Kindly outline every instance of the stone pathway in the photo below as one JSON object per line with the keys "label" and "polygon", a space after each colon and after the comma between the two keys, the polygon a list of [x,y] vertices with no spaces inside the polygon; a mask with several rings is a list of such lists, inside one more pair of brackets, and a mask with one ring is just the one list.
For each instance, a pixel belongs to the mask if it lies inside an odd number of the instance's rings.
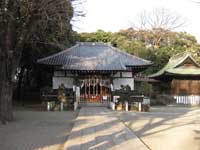
{"label": "stone pathway", "polygon": [[148,148],[138,139],[134,133],[115,117],[114,111],[110,111],[110,110],[104,107],[83,107],[80,111],[73,128],[70,134],[67,142],[66,142],[64,146],[65,150],[108,150],[106,149],[113,150],[148,150]]}

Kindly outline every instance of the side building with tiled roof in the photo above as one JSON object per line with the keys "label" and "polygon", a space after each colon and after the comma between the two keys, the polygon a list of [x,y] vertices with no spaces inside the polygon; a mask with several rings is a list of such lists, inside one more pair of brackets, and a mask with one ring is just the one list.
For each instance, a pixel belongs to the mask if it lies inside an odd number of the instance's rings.
{"label": "side building with tiled roof", "polygon": [[37,63],[45,65],[52,66],[54,70],[53,83],[53,89],[57,89],[62,84],[64,84],[66,88],[76,88],[80,96],[80,100],[83,100],[87,102],[101,102],[105,98],[109,99],[111,95],[112,90],[120,89],[122,85],[129,85],[133,91],[134,89],[134,75],[139,72],[143,71],[153,64],[152,62],[129,54],[108,44],[102,43],[82,42],[84,43],[78,43],[74,46],[60,52],[44,58],[38,60]]}
{"label": "side building with tiled roof", "polygon": [[200,104],[200,66],[195,60],[190,53],[186,52],[185,53],[181,53],[176,55],[172,57],[164,67],[156,73],[149,76],[151,78],[165,82],[170,82],[171,88],[171,95],[173,95],[176,100],[177,103],[184,104]]}

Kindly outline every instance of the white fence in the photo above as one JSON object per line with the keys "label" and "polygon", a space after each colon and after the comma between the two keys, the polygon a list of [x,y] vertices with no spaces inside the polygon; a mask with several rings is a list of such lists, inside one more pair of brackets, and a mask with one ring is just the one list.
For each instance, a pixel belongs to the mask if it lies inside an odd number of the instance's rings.
{"label": "white fence", "polygon": [[187,96],[174,96],[175,100],[176,98],[176,103],[179,104],[183,104],[196,105],[200,105],[200,96],[198,95],[189,95]]}

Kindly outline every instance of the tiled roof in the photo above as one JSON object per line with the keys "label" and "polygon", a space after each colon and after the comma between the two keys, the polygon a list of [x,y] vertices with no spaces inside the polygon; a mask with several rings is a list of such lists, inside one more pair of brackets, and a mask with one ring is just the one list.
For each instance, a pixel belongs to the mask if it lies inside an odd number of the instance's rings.
{"label": "tiled roof", "polygon": [[[185,53],[181,53],[174,56],[175,57],[170,58],[169,62],[160,70],[156,73],[149,76],[151,78],[159,78],[166,75],[185,76],[195,76],[200,75],[200,66],[194,59],[191,55],[190,53],[186,52]],[[189,59],[196,67],[191,66],[185,67],[180,67],[182,63],[183,65],[185,61]]]}
{"label": "tiled roof", "polygon": [[69,70],[126,70],[128,66],[129,67],[141,67],[146,68],[151,65],[152,65],[152,62],[129,54],[111,46],[111,45],[103,43],[102,43],[83,42],[85,43],[79,43],[74,46],[70,48],[55,54],[38,60],[37,62],[41,64],[52,65],[60,66],[62,68],[60,69]]}

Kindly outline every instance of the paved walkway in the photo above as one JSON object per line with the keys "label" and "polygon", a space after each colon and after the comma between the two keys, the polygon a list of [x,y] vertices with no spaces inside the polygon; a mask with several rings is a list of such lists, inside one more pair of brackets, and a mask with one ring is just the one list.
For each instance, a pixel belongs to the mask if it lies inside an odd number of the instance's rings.
{"label": "paved walkway", "polygon": [[64,146],[66,150],[108,150],[106,149],[113,150],[148,150],[148,148],[138,139],[134,133],[115,117],[114,111],[110,111],[110,110],[104,107],[83,107],[80,111],[73,128],[67,141]]}

